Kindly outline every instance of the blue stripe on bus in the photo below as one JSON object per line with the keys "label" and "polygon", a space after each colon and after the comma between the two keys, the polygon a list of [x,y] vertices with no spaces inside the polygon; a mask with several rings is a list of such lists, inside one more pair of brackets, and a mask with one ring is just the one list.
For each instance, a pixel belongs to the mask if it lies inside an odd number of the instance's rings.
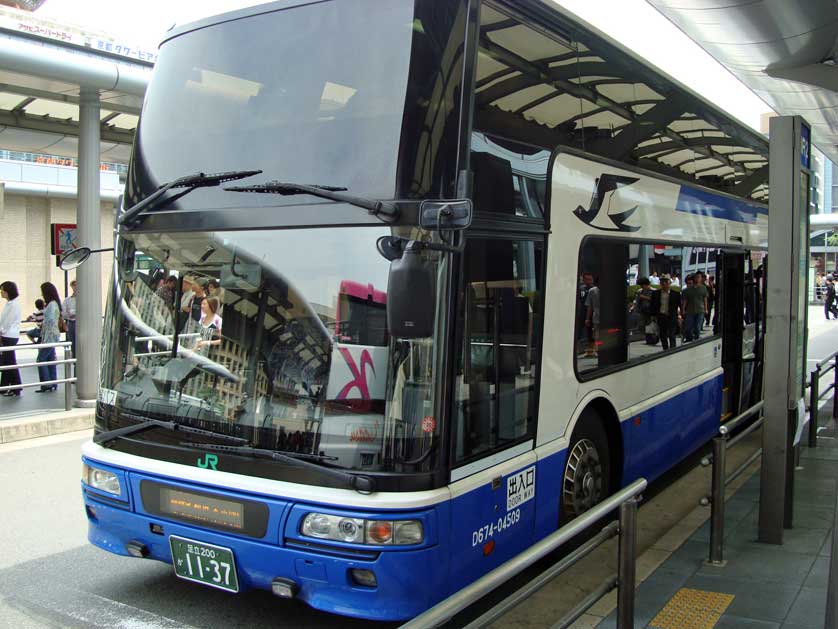
{"label": "blue stripe on bus", "polygon": [[714,193],[701,189],[681,186],[678,199],[676,203],[676,211],[684,212],[709,217],[744,223],[755,223],[759,214],[767,215],[767,209],[761,206]]}
{"label": "blue stripe on bus", "polygon": [[638,478],[643,477],[650,481],[659,476],[717,434],[720,425],[723,375],[719,376],[684,392],[623,422],[622,427],[625,455],[623,470],[623,486]]}

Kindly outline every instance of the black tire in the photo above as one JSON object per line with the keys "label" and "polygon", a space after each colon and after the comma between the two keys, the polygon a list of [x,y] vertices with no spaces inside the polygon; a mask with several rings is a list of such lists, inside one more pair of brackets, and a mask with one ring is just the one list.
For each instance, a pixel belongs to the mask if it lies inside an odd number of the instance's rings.
{"label": "black tire", "polygon": [[611,450],[607,435],[601,419],[595,414],[586,412],[575,429],[571,441],[562,475],[560,506],[560,525],[563,525],[610,496],[614,489],[612,469]]}

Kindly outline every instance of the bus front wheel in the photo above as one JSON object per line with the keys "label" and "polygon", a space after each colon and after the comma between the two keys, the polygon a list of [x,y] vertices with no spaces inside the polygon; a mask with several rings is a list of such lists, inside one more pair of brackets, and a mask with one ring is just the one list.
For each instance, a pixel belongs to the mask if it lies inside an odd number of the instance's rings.
{"label": "bus front wheel", "polygon": [[582,514],[609,496],[612,491],[612,482],[610,449],[606,432],[599,417],[593,414],[583,418],[574,431],[569,448],[562,478],[561,519],[562,524]]}

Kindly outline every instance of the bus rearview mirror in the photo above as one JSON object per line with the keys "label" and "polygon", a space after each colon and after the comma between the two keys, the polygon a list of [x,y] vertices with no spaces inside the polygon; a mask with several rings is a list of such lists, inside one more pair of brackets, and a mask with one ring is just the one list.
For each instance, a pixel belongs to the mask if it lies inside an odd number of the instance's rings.
{"label": "bus rearview mirror", "polygon": [[390,265],[388,283],[387,306],[387,318],[390,335],[396,338],[407,339],[430,337],[433,333],[435,304],[434,291],[434,275],[431,267],[424,259],[420,248],[417,243],[411,241],[400,258],[393,260]]}

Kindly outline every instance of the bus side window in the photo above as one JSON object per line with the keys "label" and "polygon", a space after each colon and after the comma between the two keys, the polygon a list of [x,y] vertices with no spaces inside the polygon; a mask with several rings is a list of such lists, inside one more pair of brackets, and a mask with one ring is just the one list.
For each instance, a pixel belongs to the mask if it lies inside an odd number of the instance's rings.
{"label": "bus side window", "polygon": [[581,253],[577,297],[576,340],[577,369],[580,373],[623,363],[628,360],[627,347],[627,299],[626,270],[628,266],[628,244],[610,240],[591,238],[584,242]]}
{"label": "bus side window", "polygon": [[541,285],[542,243],[530,240],[468,239],[465,253],[464,346],[459,358],[457,390],[457,435],[456,460],[461,461],[492,452],[530,437],[534,434],[537,372],[540,344],[542,302]]}

